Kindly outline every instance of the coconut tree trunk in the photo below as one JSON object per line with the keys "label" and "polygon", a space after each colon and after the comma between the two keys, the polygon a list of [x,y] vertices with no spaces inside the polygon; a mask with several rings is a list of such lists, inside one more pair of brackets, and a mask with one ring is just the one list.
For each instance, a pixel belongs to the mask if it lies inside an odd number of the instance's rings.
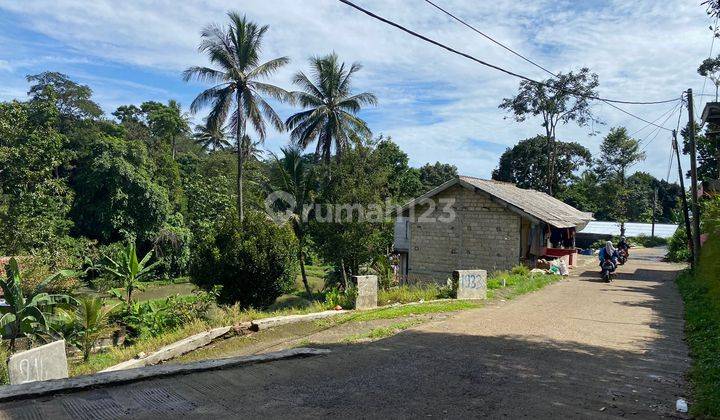
{"label": "coconut tree trunk", "polygon": [[176,154],[176,136],[173,135],[171,138],[172,157],[173,160],[175,160]]}
{"label": "coconut tree trunk", "polygon": [[237,154],[238,154],[237,161],[237,204],[239,217],[241,222],[244,220],[243,195],[243,178],[244,152],[242,143],[243,137],[243,123],[241,108],[241,96],[239,90],[236,94],[237,108],[237,115],[236,122],[237,120],[236,132]]}

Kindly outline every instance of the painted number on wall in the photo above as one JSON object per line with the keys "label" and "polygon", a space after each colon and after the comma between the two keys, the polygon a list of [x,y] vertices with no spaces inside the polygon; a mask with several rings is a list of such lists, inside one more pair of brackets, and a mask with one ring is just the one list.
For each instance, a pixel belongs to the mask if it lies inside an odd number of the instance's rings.
{"label": "painted number on wall", "polygon": [[484,286],[482,276],[474,274],[469,274],[461,277],[461,286],[464,288],[468,288],[472,289],[481,288]]}

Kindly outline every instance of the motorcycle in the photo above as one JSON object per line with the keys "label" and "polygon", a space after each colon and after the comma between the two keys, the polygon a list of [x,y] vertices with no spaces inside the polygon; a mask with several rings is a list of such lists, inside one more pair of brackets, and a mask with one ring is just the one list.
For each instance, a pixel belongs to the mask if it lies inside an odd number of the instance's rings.
{"label": "motorcycle", "polygon": [[607,258],[601,265],[601,272],[602,280],[607,283],[612,282],[614,273],[615,269],[615,266],[611,259]]}
{"label": "motorcycle", "polygon": [[620,265],[624,265],[628,258],[628,251],[625,249],[620,249],[618,252],[618,262]]}

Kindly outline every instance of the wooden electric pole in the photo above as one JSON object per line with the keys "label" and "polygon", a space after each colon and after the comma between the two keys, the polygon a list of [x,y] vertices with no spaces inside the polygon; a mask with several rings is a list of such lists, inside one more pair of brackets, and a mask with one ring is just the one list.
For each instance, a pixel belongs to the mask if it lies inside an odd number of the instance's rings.
{"label": "wooden electric pole", "polygon": [[654,191],[654,195],[652,211],[652,223],[651,234],[651,238],[655,238],[655,231],[656,215],[656,211],[658,195],[658,188],[656,187]]}
{"label": "wooden electric pole", "polygon": [[698,205],[697,167],[696,162],[696,147],[693,96],[692,89],[687,89],[687,101],[689,117],[689,124],[688,128],[689,132],[691,177],[691,200],[692,208],[693,230],[692,241],[694,250],[693,255],[693,266],[697,267],[700,251],[700,217]]}
{"label": "wooden electric pole", "polygon": [[686,234],[690,252],[691,260],[694,264],[694,246],[688,208],[687,195],[684,182],[684,176],[682,169],[680,157],[679,146],[677,140],[677,131],[673,129],[673,147],[674,147],[677,160],[679,176],[679,181],[681,189],[681,196],[682,200],[684,221],[685,223]]}

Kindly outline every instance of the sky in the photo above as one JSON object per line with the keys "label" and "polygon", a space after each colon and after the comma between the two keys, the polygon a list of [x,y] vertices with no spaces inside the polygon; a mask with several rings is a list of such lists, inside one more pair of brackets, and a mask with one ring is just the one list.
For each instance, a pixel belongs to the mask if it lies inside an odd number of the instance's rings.
{"label": "sky", "polygon": [[[227,10],[235,10],[269,27],[263,46],[263,60],[287,55],[292,62],[268,80],[291,91],[293,73],[308,69],[308,57],[336,52],[344,62],[360,62],[364,68],[356,74],[353,90],[374,92],[380,103],[359,113],[376,135],[390,136],[408,154],[413,167],[438,161],[456,164],[461,174],[488,178],[505,148],[544,131],[538,118],[517,122],[498,106],[503,98],[516,94],[519,80],[423,42],[371,18],[335,0],[145,1],[0,0],[0,100],[25,99],[28,86],[24,76],[48,70],[61,72],[94,89],[94,98],[108,115],[120,105],[176,99],[187,108],[205,84],[182,82],[181,72],[189,66],[208,64],[197,50],[202,28],[211,23],[225,23]],[[639,101],[663,100],[680,96],[689,87],[696,93],[715,93],[709,82],[703,91],[703,78],[695,72],[700,62],[709,55],[711,46],[710,22],[699,0],[518,1],[435,0],[442,6],[491,36],[555,72],[566,72],[588,67],[600,77],[599,95],[606,98]],[[454,21],[422,0],[355,0],[358,4],[423,34],[486,61],[538,80],[550,76]],[[643,143],[648,158],[634,168],[666,179],[670,154],[670,133],[652,127],[602,103],[593,103],[593,111],[605,123],[582,128],[571,123],[557,128],[558,140],[579,142],[596,154],[603,136],[613,127],[624,126]],[[677,127],[679,107],[674,104],[654,105],[620,105],[628,111],[669,128]],[[270,132],[264,147],[273,152],[288,143],[288,133]],[[278,103],[276,109],[284,119],[298,110]],[[706,96],[696,98],[696,109],[701,110]],[[678,180],[674,166],[669,180]],[[199,122],[204,115],[200,113],[193,118]]]}

